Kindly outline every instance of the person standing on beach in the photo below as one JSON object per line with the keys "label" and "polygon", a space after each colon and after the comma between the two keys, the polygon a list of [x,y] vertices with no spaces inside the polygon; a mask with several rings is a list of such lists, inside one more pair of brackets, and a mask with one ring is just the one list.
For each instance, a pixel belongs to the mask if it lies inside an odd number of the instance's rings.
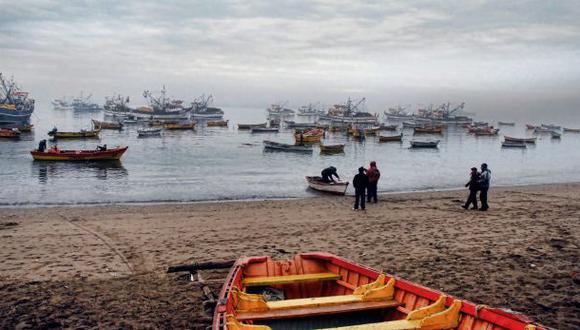
{"label": "person standing on beach", "polygon": [[491,176],[491,172],[488,167],[486,163],[481,164],[481,176],[479,180],[480,190],[480,198],[481,206],[480,211],[487,211],[489,207],[488,202],[488,191],[490,187]]}
{"label": "person standing on beach", "polygon": [[355,202],[353,210],[359,210],[359,203],[361,209],[365,211],[365,192],[369,182],[367,175],[366,176],[364,167],[360,167],[358,170],[359,173],[353,178],[353,185],[355,189]]}
{"label": "person standing on beach", "polygon": [[377,203],[377,189],[378,181],[380,177],[380,172],[377,167],[375,161],[371,161],[370,164],[369,168],[367,170],[367,175],[369,183],[368,182],[367,193],[367,202],[370,203],[372,198],[374,201],[374,203]]}
{"label": "person standing on beach", "polygon": [[480,179],[480,175],[478,172],[476,167],[472,167],[474,168],[471,168],[470,181],[464,186],[469,188],[470,193],[465,205],[461,205],[464,209],[468,209],[471,203],[473,205],[472,209],[476,210],[478,209],[477,202],[477,193],[480,187],[479,181]]}

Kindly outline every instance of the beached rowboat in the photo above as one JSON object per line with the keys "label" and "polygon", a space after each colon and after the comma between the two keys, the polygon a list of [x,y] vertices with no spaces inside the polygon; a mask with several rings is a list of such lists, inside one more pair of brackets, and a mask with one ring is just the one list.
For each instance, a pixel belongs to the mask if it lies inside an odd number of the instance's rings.
{"label": "beached rowboat", "polygon": [[345,145],[344,144],[330,145],[326,145],[320,144],[320,150],[321,154],[332,154],[343,153]]}
{"label": "beached rowboat", "polygon": [[345,195],[349,183],[340,181],[334,182],[327,182],[323,181],[321,177],[317,176],[306,176],[306,180],[310,188],[315,190],[333,194],[341,195]]}
{"label": "beached rowboat", "polygon": [[93,130],[83,130],[76,132],[62,132],[58,131],[56,127],[54,129],[48,132],[48,135],[58,139],[76,139],[81,138],[79,139],[88,138],[99,138],[99,134],[101,130],[101,129],[97,127]]}
{"label": "beached rowboat", "polygon": [[15,128],[0,128],[0,138],[4,138],[13,139],[19,138],[21,134],[20,130],[19,130]]}
{"label": "beached rowboat", "polygon": [[265,150],[276,151],[299,152],[308,153],[312,153],[313,151],[312,147],[308,146],[287,144],[264,140],[263,142]]}
{"label": "beached rowboat", "polygon": [[508,136],[504,136],[504,138],[505,142],[522,143],[526,143],[535,144],[537,139],[538,138],[516,138]]}
{"label": "beached rowboat", "polygon": [[398,142],[402,141],[403,135],[403,133],[400,133],[402,134],[391,136],[379,136],[379,142]]}
{"label": "beached rowboat", "polygon": [[411,140],[410,143],[412,148],[438,148],[439,140],[429,141],[421,141]]}
{"label": "beached rowboat", "polygon": [[102,161],[119,160],[124,153],[129,147],[116,147],[116,148],[105,150],[66,150],[52,149],[42,152],[36,150],[30,152],[34,160],[45,161]]}
{"label": "beached rowboat", "polygon": [[297,254],[288,260],[274,260],[269,256],[243,257],[238,259],[232,267],[221,290],[212,325],[212,330],[266,330],[279,328],[290,329],[345,329],[376,330],[441,329],[483,330],[491,329],[506,330],[546,330],[542,326],[534,324],[526,317],[516,312],[475,304],[353,262],[325,252]]}
{"label": "beached rowboat", "polygon": [[123,124],[120,122],[112,122],[100,121],[93,119],[91,119],[92,122],[94,127],[96,128],[105,129],[112,129],[119,130],[123,128]]}
{"label": "beached rowboat", "polygon": [[266,127],[267,125],[266,123],[263,123],[259,124],[238,124],[238,129],[241,130],[250,130],[253,128],[262,127]]}

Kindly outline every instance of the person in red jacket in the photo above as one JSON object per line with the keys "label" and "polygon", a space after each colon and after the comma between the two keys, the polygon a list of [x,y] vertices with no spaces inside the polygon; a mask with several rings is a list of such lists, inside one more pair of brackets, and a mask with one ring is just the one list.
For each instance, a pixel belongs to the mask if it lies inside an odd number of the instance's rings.
{"label": "person in red jacket", "polygon": [[375,204],[376,202],[377,204],[377,189],[378,181],[380,177],[380,172],[376,165],[376,161],[371,161],[369,167],[366,171],[369,183],[367,189],[367,202],[370,203],[372,198]]}

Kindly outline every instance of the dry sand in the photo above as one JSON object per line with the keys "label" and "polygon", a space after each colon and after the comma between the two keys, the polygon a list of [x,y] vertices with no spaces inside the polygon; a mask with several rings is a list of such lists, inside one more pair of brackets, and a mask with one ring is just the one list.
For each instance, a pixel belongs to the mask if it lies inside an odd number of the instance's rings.
{"label": "dry sand", "polygon": [[[82,328],[105,327],[203,328],[209,324],[203,309],[199,287],[184,275],[164,274],[168,266],[194,261],[234,259],[242,255],[270,255],[283,258],[300,251],[327,251],[474,302],[523,312],[545,325],[563,329],[580,328],[580,241],[580,184],[568,184],[492,189],[489,212],[466,211],[458,207],[467,195],[467,191],[382,195],[378,204],[368,205],[366,213],[351,211],[352,197],[324,197],[299,200],[132,206],[69,207],[0,210],[0,328]],[[225,271],[209,272],[205,277],[224,277]],[[210,281],[217,293],[220,280]]]}

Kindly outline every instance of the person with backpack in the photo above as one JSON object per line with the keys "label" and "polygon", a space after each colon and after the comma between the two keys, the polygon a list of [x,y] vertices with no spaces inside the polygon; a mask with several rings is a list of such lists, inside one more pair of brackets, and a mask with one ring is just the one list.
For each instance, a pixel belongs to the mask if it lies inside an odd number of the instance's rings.
{"label": "person with backpack", "polygon": [[369,182],[364,167],[360,167],[358,170],[359,173],[354,177],[353,181],[353,185],[355,189],[355,202],[353,210],[359,210],[359,203],[361,209],[365,211],[365,192]]}
{"label": "person with backpack", "polygon": [[367,172],[368,181],[369,181],[367,189],[367,202],[370,203],[372,198],[375,204],[376,202],[377,204],[377,187],[380,176],[380,172],[376,165],[376,161],[371,161],[369,167],[366,172]]}
{"label": "person with backpack", "polygon": [[471,204],[473,204],[472,210],[478,210],[477,197],[477,193],[480,188],[479,179],[480,181],[480,173],[478,172],[476,167],[471,168],[470,181],[464,186],[469,188],[470,193],[465,205],[461,205],[464,209],[468,209]]}

